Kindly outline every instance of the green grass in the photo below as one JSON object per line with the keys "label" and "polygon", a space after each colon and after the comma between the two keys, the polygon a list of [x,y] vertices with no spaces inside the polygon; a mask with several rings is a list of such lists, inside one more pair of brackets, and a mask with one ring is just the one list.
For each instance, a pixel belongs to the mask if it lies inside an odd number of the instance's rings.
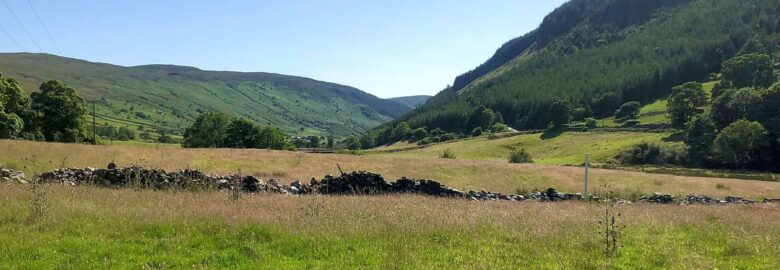
{"label": "green grass", "polygon": [[567,132],[556,137],[548,139],[543,139],[541,134],[528,134],[492,140],[484,136],[472,139],[448,143],[438,144],[423,148],[419,148],[391,153],[382,152],[382,150],[396,150],[415,146],[404,142],[386,147],[381,147],[368,152],[404,156],[423,156],[430,157],[437,156],[447,149],[451,149],[458,158],[482,160],[508,160],[509,154],[512,149],[523,148],[531,154],[535,162],[540,164],[561,165],[575,165],[583,163],[585,153],[590,153],[592,162],[602,163],[607,162],[621,151],[633,145],[643,142],[648,142],[669,145],[676,145],[680,143],[663,142],[671,134],[661,133],[615,132],[591,132],[587,133]]}
{"label": "green grass", "polygon": [[0,268],[57,269],[63,265],[73,269],[208,268],[257,269],[650,269],[777,269],[780,265],[779,251],[780,225],[777,206],[670,206],[642,205],[616,207],[619,214],[621,252],[608,260],[603,254],[598,222],[603,209],[597,205],[584,203],[497,203],[427,198],[416,196],[333,197],[308,197],[246,195],[238,202],[231,202],[225,193],[189,193],[118,190],[48,186],[49,215],[30,224],[26,218],[27,191],[23,186],[0,185],[0,243]]}
{"label": "green grass", "polygon": [[[668,100],[664,98],[656,100],[652,103],[644,105],[641,109],[639,115],[636,120],[638,120],[641,125],[664,124],[671,124],[667,114],[667,108]],[[621,125],[622,123],[616,121],[614,117],[608,117],[610,118],[598,119],[598,127],[616,127]],[[703,88],[708,98],[710,95],[717,81],[703,82]]]}

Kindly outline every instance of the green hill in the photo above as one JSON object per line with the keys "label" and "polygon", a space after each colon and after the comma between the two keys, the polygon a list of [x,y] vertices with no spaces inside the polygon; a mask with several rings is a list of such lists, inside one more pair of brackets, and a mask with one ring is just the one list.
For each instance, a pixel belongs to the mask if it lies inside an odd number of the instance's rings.
{"label": "green hill", "polygon": [[271,124],[281,127],[290,134],[309,135],[329,135],[346,136],[360,133],[400,115],[409,110],[407,106],[388,100],[381,99],[352,87],[305,78],[268,73],[253,73],[206,71],[191,67],[167,65],[151,65],[127,67],[101,63],[95,63],[45,54],[14,53],[0,55],[0,71],[3,75],[20,81],[27,92],[35,91],[42,82],[49,80],[60,80],[72,86],[87,100],[97,100],[98,125],[127,126],[137,129],[142,126],[147,130],[178,134],[201,112],[218,111],[250,119],[260,124]]}
{"label": "green hill", "polygon": [[399,97],[391,98],[387,99],[390,100],[395,101],[404,105],[410,108],[416,108],[424,104],[428,101],[427,100],[431,98],[431,96],[425,95],[417,95],[413,96],[411,96]]}
{"label": "green hill", "polygon": [[[588,117],[602,118],[610,116],[623,102],[634,101],[649,104],[667,96],[673,86],[689,81],[706,81],[711,72],[718,72],[723,61],[734,56],[747,41],[756,36],[769,40],[776,40],[780,26],[780,2],[772,0],[749,0],[745,1],[709,0],[572,0],[548,15],[537,29],[505,44],[484,64],[458,77],[450,88],[443,90],[424,105],[397,120],[408,122],[412,128],[420,127],[437,128],[468,134],[475,126],[472,121],[479,107],[484,106],[500,114],[505,123],[518,130],[546,128],[550,120],[549,108],[552,103],[562,100]],[[774,43],[767,49],[777,52],[778,44]]]}

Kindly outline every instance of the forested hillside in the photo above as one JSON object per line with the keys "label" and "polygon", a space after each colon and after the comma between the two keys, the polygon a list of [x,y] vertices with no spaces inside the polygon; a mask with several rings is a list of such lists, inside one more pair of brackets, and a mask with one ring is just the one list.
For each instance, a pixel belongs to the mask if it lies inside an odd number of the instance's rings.
{"label": "forested hillside", "polygon": [[[412,129],[422,127],[466,134],[478,127],[487,128],[495,122],[502,122],[516,129],[544,129],[556,121],[553,109],[562,107],[568,108],[574,120],[611,116],[622,104],[633,101],[643,104],[668,96],[674,86],[690,81],[702,81],[721,70],[721,63],[735,56],[749,40],[756,38],[766,43],[768,53],[775,63],[778,49],[777,33],[780,28],[780,2],[773,0],[753,0],[741,1],[719,0],[663,1],[649,0],[574,0],[565,4],[546,17],[538,29],[505,44],[484,64],[456,79],[452,87],[441,92],[421,107],[398,119],[395,123],[407,122]],[[373,134],[381,142],[381,134],[386,126],[374,130]]]}
{"label": "forested hillside", "polygon": [[40,84],[49,80],[59,80],[71,86],[87,101],[97,101],[98,124],[102,126],[126,127],[143,132],[156,132],[160,134],[180,134],[201,113],[215,111],[223,112],[236,117],[244,117],[258,124],[280,126],[287,134],[347,136],[360,133],[400,115],[409,110],[406,106],[388,100],[384,100],[351,87],[299,77],[267,73],[253,73],[206,71],[191,67],[156,65],[125,67],[42,54],[26,54],[0,54],[0,71],[3,77],[17,79],[28,93],[37,91]]}

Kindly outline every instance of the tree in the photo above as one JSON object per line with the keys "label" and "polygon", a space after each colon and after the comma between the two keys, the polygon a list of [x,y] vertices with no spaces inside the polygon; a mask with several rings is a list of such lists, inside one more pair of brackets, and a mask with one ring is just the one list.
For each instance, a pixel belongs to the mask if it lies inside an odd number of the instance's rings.
{"label": "tree", "polygon": [[237,118],[232,120],[226,129],[226,134],[222,146],[233,148],[260,148],[260,129],[252,122],[243,118]]}
{"label": "tree", "polygon": [[334,146],[335,140],[333,136],[328,136],[327,139],[327,148],[333,148]]}
{"label": "tree", "polygon": [[84,100],[76,94],[75,90],[62,82],[56,81],[49,81],[40,85],[39,91],[31,94],[32,105],[32,109],[38,111],[40,118],[37,120],[47,141],[56,141],[75,142],[77,137],[83,137],[83,120],[86,113],[86,108]]}
{"label": "tree", "polygon": [[631,101],[631,102],[624,103],[615,113],[615,117],[622,120],[627,119],[633,119],[637,118],[641,109],[641,105],[639,102],[635,101]]}
{"label": "tree", "polygon": [[484,130],[489,128],[494,122],[496,118],[495,112],[491,109],[484,106],[481,106],[474,110],[469,118],[467,125],[467,128],[471,128],[471,129],[479,127]]}
{"label": "tree", "polygon": [[226,133],[230,120],[226,114],[219,112],[212,112],[199,115],[193,124],[185,130],[184,137],[182,143],[183,147],[190,148],[198,148],[221,147],[225,141]]}
{"label": "tree", "polygon": [[711,104],[711,116],[717,128],[721,129],[740,119],[755,120],[760,120],[763,113],[762,97],[758,89],[746,88],[738,90],[730,90],[723,93]]}
{"label": "tree", "polygon": [[673,127],[680,129],[685,128],[687,122],[694,116],[703,112],[702,106],[706,105],[707,101],[706,93],[705,93],[701,84],[696,82],[689,82],[673,88],[673,92],[668,101],[667,108]]}
{"label": "tree", "polygon": [[407,122],[401,122],[396,125],[396,126],[392,131],[392,141],[401,141],[405,139],[409,136],[412,131],[411,127],[410,126]]}
{"label": "tree", "polygon": [[258,148],[280,150],[289,149],[290,147],[287,137],[281,129],[277,127],[267,126],[260,129],[259,136],[259,143]]}
{"label": "tree", "polygon": [[767,87],[774,81],[773,66],[771,59],[768,55],[759,53],[753,53],[735,57],[723,63],[722,73],[724,79],[732,82],[735,87],[748,87],[752,86],[761,87]]}
{"label": "tree", "polygon": [[620,105],[620,97],[615,93],[606,93],[601,95],[593,100],[591,107],[595,115],[601,117],[605,117],[614,112]]}
{"label": "tree", "polygon": [[357,150],[361,149],[362,146],[360,141],[357,137],[353,136],[351,136],[345,140],[345,144],[346,144],[348,149],[353,150]]}
{"label": "tree", "polygon": [[310,143],[309,146],[311,148],[318,148],[320,145],[320,138],[317,136],[309,136],[308,138]]}
{"label": "tree", "polygon": [[3,112],[2,104],[0,104],[0,139],[15,138],[21,132],[23,127],[23,123],[22,119],[17,116],[16,114]]}
{"label": "tree", "polygon": [[719,159],[726,164],[739,168],[745,168],[760,161],[760,150],[769,145],[768,135],[766,129],[759,123],[742,119],[733,123],[721,131],[714,141],[713,150]]}
{"label": "tree", "polygon": [[411,140],[412,142],[416,142],[421,140],[428,136],[428,133],[426,129],[421,127],[414,130],[411,135]]}
{"label": "tree", "polygon": [[554,127],[560,127],[567,124],[571,121],[571,111],[568,103],[561,101],[557,101],[552,104],[549,108],[549,113],[550,121]]}
{"label": "tree", "polygon": [[687,125],[685,133],[685,144],[687,148],[687,153],[690,161],[700,164],[708,160],[711,152],[711,147],[717,135],[714,124],[710,117],[702,115],[697,115]]}

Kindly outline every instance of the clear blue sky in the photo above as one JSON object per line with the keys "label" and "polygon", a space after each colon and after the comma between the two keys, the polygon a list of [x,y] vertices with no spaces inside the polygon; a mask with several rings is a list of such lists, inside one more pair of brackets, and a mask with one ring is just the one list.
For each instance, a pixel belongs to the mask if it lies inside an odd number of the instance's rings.
{"label": "clear blue sky", "polygon": [[[39,51],[70,57],[128,66],[146,64],[178,64],[213,70],[260,71],[302,76],[354,86],[383,98],[422,94],[432,95],[451,83],[454,77],[484,62],[502,43],[535,29],[546,14],[562,4],[564,0],[385,0],[276,0],[256,1],[206,0],[130,1],[108,0],[29,0],[55,40],[51,41],[26,0],[0,0],[0,25],[19,45],[0,32],[0,52]],[[14,19],[3,1],[12,9],[23,26]]]}

